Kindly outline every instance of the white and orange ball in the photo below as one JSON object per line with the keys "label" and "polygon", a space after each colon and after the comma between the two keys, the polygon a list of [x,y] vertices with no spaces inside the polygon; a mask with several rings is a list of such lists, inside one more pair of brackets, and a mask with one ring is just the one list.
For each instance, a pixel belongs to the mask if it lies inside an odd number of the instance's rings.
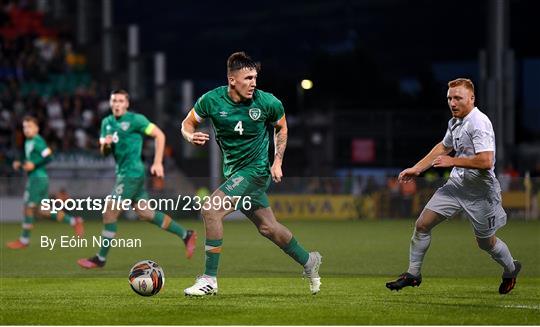
{"label": "white and orange ball", "polygon": [[163,287],[165,283],[165,279],[163,270],[156,262],[149,260],[144,260],[135,264],[132,268],[129,274],[129,283],[134,292],[142,296],[152,296],[157,294]]}

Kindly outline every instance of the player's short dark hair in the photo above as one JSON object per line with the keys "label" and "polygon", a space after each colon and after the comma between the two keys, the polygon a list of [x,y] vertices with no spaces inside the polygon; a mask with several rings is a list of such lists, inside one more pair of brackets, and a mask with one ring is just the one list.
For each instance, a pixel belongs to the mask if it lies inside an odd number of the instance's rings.
{"label": "player's short dark hair", "polygon": [[474,95],[475,92],[474,85],[472,81],[470,79],[464,78],[458,78],[448,82],[448,86],[449,88],[461,86],[465,87],[465,88],[470,90]]}
{"label": "player's short dark hair", "polygon": [[251,59],[251,57],[244,52],[235,52],[228,57],[227,64],[227,73],[229,73],[240,70],[245,68],[250,69],[255,69],[258,73],[261,67],[260,63],[255,61]]}
{"label": "player's short dark hair", "polygon": [[129,94],[126,90],[122,89],[114,89],[116,90],[112,90],[110,94],[111,96],[117,94],[121,94],[125,96],[128,101],[129,99]]}
{"label": "player's short dark hair", "polygon": [[39,127],[39,122],[37,118],[33,116],[29,115],[25,115],[22,120],[24,122],[32,122],[37,126]]}

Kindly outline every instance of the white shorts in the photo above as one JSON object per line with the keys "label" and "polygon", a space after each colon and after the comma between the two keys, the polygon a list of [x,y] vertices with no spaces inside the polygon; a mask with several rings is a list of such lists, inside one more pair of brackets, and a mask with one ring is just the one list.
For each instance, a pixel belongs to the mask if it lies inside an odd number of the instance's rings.
{"label": "white shorts", "polygon": [[448,183],[437,190],[425,207],[439,214],[448,219],[461,211],[465,212],[474,229],[475,236],[479,238],[487,238],[493,236],[497,230],[506,224],[507,217],[506,213],[502,207],[501,195],[498,193],[487,194],[483,197],[472,197],[468,195],[466,190],[452,184]]}

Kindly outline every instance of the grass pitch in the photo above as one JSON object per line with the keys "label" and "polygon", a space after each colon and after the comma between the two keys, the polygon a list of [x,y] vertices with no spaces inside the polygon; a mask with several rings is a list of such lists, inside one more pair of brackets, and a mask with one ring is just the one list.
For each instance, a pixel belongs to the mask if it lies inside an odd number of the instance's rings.
{"label": "grass pitch", "polygon": [[[166,325],[270,325],[283,324],[287,325],[446,324],[503,325],[540,324],[540,222],[511,221],[498,234],[509,246],[514,256],[524,264],[515,290],[503,297],[497,293],[501,271],[488,255],[476,247],[469,222],[456,220],[442,224],[434,231],[432,244],[425,261],[422,287],[394,292],[388,291],[383,284],[407,269],[408,246],[414,220],[386,221],[313,222],[284,222],[306,248],[319,250],[323,256],[321,293],[315,296],[310,295],[307,282],[301,279],[301,268],[271,243],[258,235],[250,222],[226,222],[223,252],[220,265],[219,295],[205,298],[185,298],[182,289],[191,285],[196,275],[201,273],[205,257],[200,250],[192,260],[185,260],[183,244],[174,236],[144,222],[120,221],[118,238],[141,238],[143,248],[111,248],[106,268],[98,271],[83,270],[75,264],[78,258],[91,256],[97,252],[90,242],[88,248],[56,248],[52,251],[40,247],[40,235],[54,238],[72,234],[69,226],[38,220],[33,231],[31,248],[18,251],[8,250],[3,246],[6,241],[18,238],[20,224],[2,224],[0,234],[1,247],[0,258],[0,324],[108,325],[127,324]],[[157,295],[149,298],[138,296],[128,287],[127,276],[132,264],[143,259],[153,259],[163,266],[166,278],[165,288]],[[101,232],[101,223],[90,221],[87,225],[87,240]],[[203,234],[202,223],[193,221],[181,223]],[[198,249],[203,249],[203,239],[201,235]]]}

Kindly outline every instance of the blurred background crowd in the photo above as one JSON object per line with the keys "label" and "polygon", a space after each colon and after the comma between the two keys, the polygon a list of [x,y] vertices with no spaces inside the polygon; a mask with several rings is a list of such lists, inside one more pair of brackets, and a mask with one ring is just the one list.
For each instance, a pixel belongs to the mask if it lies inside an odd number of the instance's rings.
{"label": "blurred background crowd", "polygon": [[[158,1],[150,2],[39,0],[1,0],[0,5],[0,177],[22,176],[11,169],[11,162],[20,156],[24,141],[20,118],[29,113],[40,120],[41,132],[58,159],[51,165],[52,176],[72,178],[94,171],[90,176],[109,176],[114,162],[98,157],[98,139],[101,119],[109,113],[108,99],[111,88],[123,87],[131,92],[133,109],[146,115],[163,128],[168,137],[166,163],[172,179],[185,181],[188,176],[209,176],[209,150],[188,148],[180,139],[179,123],[198,97],[211,88],[225,84],[225,60],[232,51],[245,50],[263,63],[258,87],[273,93],[283,101],[288,115],[290,134],[284,169],[287,175],[299,179],[273,188],[276,193],[347,194],[362,197],[363,213],[376,205],[382,207],[377,215],[403,217],[416,214],[424,200],[447,175],[449,170],[431,170],[416,183],[398,185],[395,177],[401,169],[411,165],[441,139],[450,115],[445,101],[446,81],[458,77],[470,77],[476,82],[479,107],[490,115],[495,127],[500,119],[505,122],[496,132],[500,139],[497,172],[504,192],[538,192],[540,172],[540,103],[537,94],[540,77],[540,54],[533,40],[540,38],[539,31],[529,29],[539,5],[534,1],[516,0],[459,1],[456,5],[470,8],[447,19],[444,3],[392,1],[303,1],[285,6],[282,0],[272,6],[253,4],[232,14],[226,4]],[[504,113],[495,109],[490,76],[493,72],[491,55],[499,50],[503,52]],[[168,187],[166,182],[152,181],[154,189],[161,192]],[[146,159],[152,158],[152,142],[148,140],[144,155]],[[492,35],[492,29],[504,23],[503,36]],[[204,186],[205,182],[191,182],[193,190]],[[459,39],[454,39],[455,30],[464,28]],[[387,208],[380,204],[380,198],[389,199]],[[496,49],[497,37],[501,40],[502,47]],[[301,80],[311,80],[309,88]]]}

